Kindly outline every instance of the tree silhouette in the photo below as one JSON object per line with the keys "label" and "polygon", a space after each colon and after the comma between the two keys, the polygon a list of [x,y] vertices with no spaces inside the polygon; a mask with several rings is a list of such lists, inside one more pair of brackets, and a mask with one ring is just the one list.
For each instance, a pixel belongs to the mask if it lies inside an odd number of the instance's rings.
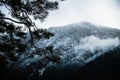
{"label": "tree silhouette", "polygon": [[[45,29],[40,29],[36,26],[34,21],[31,19],[31,15],[35,20],[37,19],[41,21],[39,22],[42,22],[47,18],[49,11],[58,9],[58,1],[42,0],[0,0],[0,7],[4,7],[10,12],[8,12],[11,16],[12,18],[7,17],[2,11],[1,9],[0,12],[0,52],[1,56],[8,59],[12,61],[18,61],[19,55],[22,55],[22,53],[29,53],[29,50],[34,47],[35,49],[35,53],[39,53],[43,55],[42,53],[46,53],[49,52],[44,49],[38,48],[40,47],[35,46],[34,42],[37,40],[39,40],[45,38],[49,38],[54,35],[53,34],[49,32]],[[4,60],[6,60],[5,58]]]}
{"label": "tree silhouette", "polygon": [[[38,69],[35,67],[42,67],[38,64],[43,64],[41,63],[47,61],[46,63],[50,62],[49,61],[57,62],[61,59],[60,58],[59,56],[55,56],[52,46],[48,46],[52,48],[42,48],[38,46],[35,45],[35,43],[41,39],[49,39],[49,38],[54,35],[45,29],[39,29],[35,24],[35,20],[40,20],[40,23],[44,21],[47,17],[50,11],[58,9],[58,5],[59,1],[58,0],[54,1],[48,0],[0,0],[0,40],[0,78],[4,80],[25,80],[29,77],[25,75],[31,75],[29,74],[34,73],[34,69]],[[21,70],[16,72],[16,65],[25,60],[32,57],[32,59],[35,55],[44,56],[44,60],[46,61],[38,61],[38,63],[33,64],[35,65],[31,70],[31,67],[27,69],[25,67],[25,71],[28,71],[28,74],[22,73],[23,75],[20,74]],[[1,12],[3,11],[2,8],[4,9],[5,7],[8,11],[8,12],[11,17],[6,16],[6,13]],[[32,17],[34,18],[34,21],[33,21]],[[35,73],[39,71],[39,70],[35,72]],[[34,65],[32,64],[31,64],[32,66]]]}
{"label": "tree silhouette", "polygon": [[34,29],[34,31],[38,29],[37,28],[34,22],[31,20],[30,16],[31,14],[34,18],[35,19],[39,19],[42,23],[48,15],[49,11],[49,10],[53,10],[58,9],[58,3],[57,1],[51,2],[53,1],[43,0],[1,0],[0,2],[1,6],[5,6],[9,11],[9,13],[10,13],[12,17],[17,19],[17,21],[10,18],[6,18],[0,11],[1,16],[0,17],[1,20],[6,20],[4,19],[8,20],[12,21],[12,22],[20,24],[24,24],[27,29],[28,29],[31,36],[31,45],[33,45],[34,41],[33,43],[33,38],[32,29]]}

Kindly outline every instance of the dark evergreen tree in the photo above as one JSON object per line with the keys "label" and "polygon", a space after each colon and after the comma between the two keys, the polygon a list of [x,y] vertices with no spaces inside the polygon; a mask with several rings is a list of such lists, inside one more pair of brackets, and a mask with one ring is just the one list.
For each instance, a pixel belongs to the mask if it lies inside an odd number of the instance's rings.
{"label": "dark evergreen tree", "polygon": [[[32,16],[35,20],[38,19],[42,22],[47,18],[49,11],[52,10],[58,9],[58,1],[40,0],[0,0],[0,7],[4,6],[9,12],[12,18],[10,18],[6,17],[5,13],[2,12],[2,10],[0,10],[0,55],[3,60],[4,61],[0,62],[8,65],[10,60],[11,61],[14,61],[12,62],[18,61],[20,56],[24,53],[31,53],[32,56],[32,53],[35,54],[45,55],[47,59],[50,60],[55,60],[48,57],[51,55],[52,55],[54,59],[56,57],[53,55],[53,51],[51,54],[50,51],[53,48],[48,49],[44,49],[40,48],[33,43],[37,40],[39,40],[45,38],[49,38],[54,35],[53,34],[49,32],[45,29],[40,29],[37,27],[36,26],[34,22],[32,21],[30,16]],[[35,48],[34,52],[30,52],[28,51],[32,48]],[[50,54],[46,56],[45,52]],[[18,25],[16,26],[15,24],[19,24],[19,27]],[[56,58],[59,59],[61,58]]]}
{"label": "dark evergreen tree", "polygon": [[9,12],[13,18],[15,18],[19,21],[12,20],[14,19],[6,18],[0,11],[1,16],[0,17],[1,20],[6,20],[4,19],[8,20],[12,21],[12,22],[20,24],[24,24],[25,26],[26,27],[27,27],[30,33],[31,37],[31,42],[32,46],[34,44],[33,39],[32,29],[33,30],[35,30],[33,31],[37,30],[37,26],[36,28],[34,21],[33,23],[31,19],[29,16],[31,15],[35,18],[33,19],[39,19],[41,22],[45,20],[44,19],[48,16],[48,11],[50,10],[54,10],[58,8],[58,3],[57,1],[53,2],[52,2],[48,0],[1,0],[0,2],[1,6],[5,6],[9,11]]}

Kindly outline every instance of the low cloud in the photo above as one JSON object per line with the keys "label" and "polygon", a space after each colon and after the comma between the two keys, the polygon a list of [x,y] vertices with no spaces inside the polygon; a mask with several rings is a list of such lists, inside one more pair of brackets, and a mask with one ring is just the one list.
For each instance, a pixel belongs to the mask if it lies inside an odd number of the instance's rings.
{"label": "low cloud", "polygon": [[90,51],[91,52],[93,56],[88,58],[86,61],[87,62],[88,62],[101,55],[107,51],[108,51],[120,45],[120,42],[118,38],[114,38],[102,39],[99,38],[94,36],[88,36],[90,37],[86,37],[82,39],[81,40],[80,44],[75,46],[74,49],[77,57],[80,58],[87,54],[89,55],[91,55],[85,52]]}
{"label": "low cloud", "polygon": [[89,36],[91,37],[88,37],[81,39],[80,45],[75,46],[75,49],[79,50],[80,49],[90,50],[93,54],[96,50],[107,50],[107,49],[115,47],[119,45],[120,43],[119,44],[119,39],[118,38],[114,38],[102,39],[99,38],[94,36]]}

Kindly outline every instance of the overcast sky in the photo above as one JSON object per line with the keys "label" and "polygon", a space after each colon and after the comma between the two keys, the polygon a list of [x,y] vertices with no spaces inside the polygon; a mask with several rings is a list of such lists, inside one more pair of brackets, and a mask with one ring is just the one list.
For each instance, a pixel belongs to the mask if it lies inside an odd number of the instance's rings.
{"label": "overcast sky", "polygon": [[[105,26],[119,28],[120,26],[120,7],[118,2],[120,2],[120,0],[67,0],[65,1],[60,3],[59,8],[59,9],[55,11],[51,11],[48,17],[45,22],[43,22],[41,26],[43,26],[47,28],[53,26],[51,27],[56,26],[61,26],[74,23],[85,21],[91,22],[91,23],[99,25],[103,25]],[[40,25],[40,22],[37,22],[37,25]]]}
{"label": "overcast sky", "polygon": [[[57,26],[63,26],[69,24],[76,23],[84,21],[90,22],[94,24],[106,26],[111,27],[120,28],[120,0],[65,0],[67,1],[60,2],[59,7],[59,9],[54,11],[50,11],[50,13],[48,17],[47,19],[46,17],[46,21],[44,21],[41,25],[40,21],[36,21],[37,26],[41,28],[42,27],[47,28]],[[3,8],[2,8],[5,13],[7,11]]]}

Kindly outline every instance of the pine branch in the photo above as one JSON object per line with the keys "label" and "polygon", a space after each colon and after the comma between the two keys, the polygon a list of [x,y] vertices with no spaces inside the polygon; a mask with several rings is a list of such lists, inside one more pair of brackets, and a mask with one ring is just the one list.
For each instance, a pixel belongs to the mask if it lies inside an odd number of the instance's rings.
{"label": "pine branch", "polygon": [[0,17],[0,19],[5,20],[9,20],[16,23],[21,24],[25,24],[25,22],[21,22],[13,20],[14,19],[4,17]]}
{"label": "pine branch", "polygon": [[9,20],[16,23],[21,24],[22,24],[26,25],[29,30],[31,37],[31,45],[33,45],[33,37],[32,32],[30,27],[27,23],[23,22],[19,22],[14,20],[10,18],[2,17],[0,17],[0,19]]}

